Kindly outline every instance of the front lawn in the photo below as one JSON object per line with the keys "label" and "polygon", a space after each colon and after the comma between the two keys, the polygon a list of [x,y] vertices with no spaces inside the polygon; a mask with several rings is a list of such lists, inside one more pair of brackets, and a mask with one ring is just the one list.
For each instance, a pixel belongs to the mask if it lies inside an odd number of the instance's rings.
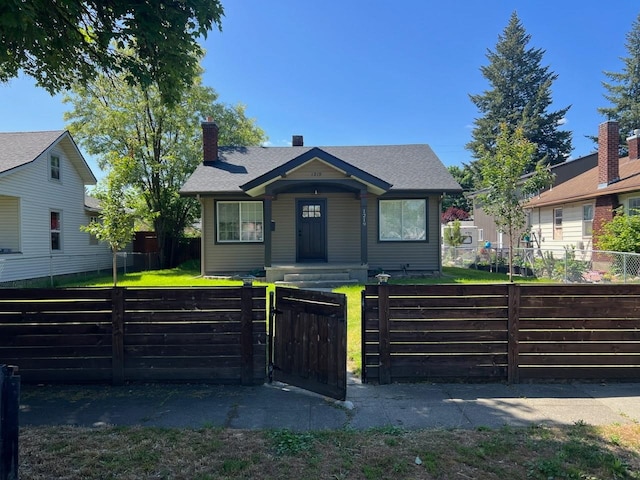
{"label": "front lawn", "polygon": [[[242,285],[242,279],[214,278],[204,278],[200,276],[200,270],[197,262],[189,262],[173,269],[138,272],[118,276],[118,286],[127,287],[162,287],[237,286]],[[349,370],[358,375],[361,373],[361,299],[362,285],[353,285],[334,288],[335,292],[345,294],[347,298],[348,320],[347,329],[348,333],[347,344],[347,362]],[[388,282],[395,284],[432,284],[455,283],[503,283],[508,282],[508,275],[499,273],[491,273],[486,271],[453,267],[444,267],[442,277],[425,277],[415,278],[400,276],[392,276]],[[70,282],[57,285],[63,287],[91,286],[98,287],[107,287],[113,285],[112,276],[106,275],[87,280]],[[532,278],[523,278],[517,277],[517,281],[533,282],[538,280]],[[273,285],[256,280],[255,285],[267,285],[268,289],[272,289]]]}

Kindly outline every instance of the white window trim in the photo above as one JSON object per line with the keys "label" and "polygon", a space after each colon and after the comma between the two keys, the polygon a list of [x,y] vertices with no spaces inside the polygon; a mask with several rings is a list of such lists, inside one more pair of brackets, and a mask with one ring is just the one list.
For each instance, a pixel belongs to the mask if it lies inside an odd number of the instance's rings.
{"label": "white window trim", "polygon": [[[49,179],[53,181],[60,182],[61,180],[61,163],[62,163],[59,155],[51,154],[49,157]],[[53,163],[53,159],[57,159],[57,174],[58,174],[57,178],[53,176],[54,168]]]}
{"label": "white window trim", "polygon": [[[217,201],[215,210],[216,216],[215,224],[216,232],[216,242],[223,244],[236,244],[259,243],[264,243],[264,206],[262,201],[228,201]],[[260,206],[262,230],[262,234],[260,240],[242,240],[242,205],[244,204],[259,204]],[[221,204],[239,204],[239,214],[238,225],[240,229],[239,233],[239,238],[235,240],[220,239],[220,235],[219,220],[220,222],[219,207]]]}
{"label": "white window trim", "polygon": [[[627,211],[629,216],[640,215],[640,197],[629,197],[627,201]],[[636,201],[638,204],[638,206],[632,208],[631,205],[632,201]]]}
{"label": "white window trim", "polygon": [[[428,240],[428,203],[426,198],[399,198],[397,199],[380,199],[378,203],[378,242],[407,242],[412,243],[421,242],[426,243]],[[404,202],[406,201],[420,201],[423,203],[424,211],[424,233],[424,238],[418,239],[392,238],[383,238],[381,228],[382,230],[382,205],[386,202]],[[401,232],[404,230],[402,227]]]}
{"label": "white window trim", "polygon": [[[583,204],[582,209],[583,210],[582,217],[582,236],[588,238],[592,237],[592,233],[587,235],[586,231],[586,227],[588,221],[591,225],[591,232],[593,232],[593,222],[595,214],[595,207],[593,204],[589,203],[590,204]],[[585,220],[584,215],[584,211],[585,207],[587,207],[590,206],[591,208],[591,219],[589,220]]]}
{"label": "white window trim", "polygon": [[[49,223],[50,231],[49,235],[50,251],[53,252],[62,252],[63,248],[63,216],[61,210],[50,210],[49,219]],[[59,229],[54,229],[51,224],[51,215],[54,213],[58,213],[58,217]],[[53,243],[51,238],[53,233],[58,233],[58,249],[53,249]]]}

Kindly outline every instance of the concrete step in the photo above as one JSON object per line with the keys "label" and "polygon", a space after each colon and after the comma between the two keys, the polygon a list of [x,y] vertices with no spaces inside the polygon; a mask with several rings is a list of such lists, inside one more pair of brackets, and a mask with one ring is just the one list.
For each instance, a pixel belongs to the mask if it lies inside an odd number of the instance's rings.
{"label": "concrete step", "polygon": [[334,280],[338,281],[349,280],[351,275],[347,272],[342,272],[338,273],[332,272],[327,272],[325,273],[290,273],[284,275],[284,281],[287,282],[318,281]]}
{"label": "concrete step", "polygon": [[358,280],[354,279],[350,279],[336,279],[314,280],[286,281],[286,280],[274,282],[276,286],[282,286],[313,289],[329,289],[347,285],[353,285],[358,284]]}

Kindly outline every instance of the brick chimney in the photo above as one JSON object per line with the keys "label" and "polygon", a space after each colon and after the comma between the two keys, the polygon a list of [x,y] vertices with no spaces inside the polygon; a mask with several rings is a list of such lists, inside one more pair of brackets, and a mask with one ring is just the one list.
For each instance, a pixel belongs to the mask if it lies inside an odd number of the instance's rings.
{"label": "brick chimney", "polygon": [[609,121],[600,123],[598,133],[598,188],[603,188],[619,180],[619,127],[617,122],[613,121]]}
{"label": "brick chimney", "polygon": [[635,129],[632,136],[626,139],[628,144],[629,160],[639,160],[640,134],[640,129]]}
{"label": "brick chimney", "polygon": [[218,160],[218,136],[219,130],[217,124],[213,121],[212,117],[207,117],[207,120],[201,123],[203,134],[203,163],[212,163]]}
{"label": "brick chimney", "polygon": [[296,147],[297,146],[304,146],[303,136],[301,135],[293,135],[292,138],[292,146]]}

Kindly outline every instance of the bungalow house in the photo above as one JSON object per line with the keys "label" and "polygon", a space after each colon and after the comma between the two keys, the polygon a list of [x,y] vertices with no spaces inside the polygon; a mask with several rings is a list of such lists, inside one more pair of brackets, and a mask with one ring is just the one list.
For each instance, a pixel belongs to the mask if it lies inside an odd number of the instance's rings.
{"label": "bungalow house", "polygon": [[0,133],[0,283],[75,273],[110,267],[111,255],[107,245],[99,243],[96,238],[80,230],[80,225],[85,225],[97,218],[99,210],[96,200],[85,195],[85,186],[95,184],[96,179],[69,133],[64,131]]}
{"label": "bungalow house", "polygon": [[441,197],[444,193],[462,191],[460,187],[428,145],[304,147],[303,136],[293,136],[292,147],[218,147],[218,126],[209,120],[203,123],[204,160],[181,188],[181,195],[198,196],[202,207],[202,275],[241,273],[264,270],[268,281],[281,281],[288,275],[310,272],[345,275],[353,280],[366,281],[369,273],[379,272],[432,273],[441,271],[440,236],[439,224]]}
{"label": "bungalow house", "polygon": [[616,207],[624,206],[625,211],[630,212],[640,207],[640,162],[638,153],[640,142],[640,130],[636,130],[627,140],[629,147],[629,156],[622,158],[618,157],[619,129],[617,122],[608,121],[599,125],[598,142],[597,166],[577,175],[529,200],[525,206],[530,212],[531,229],[538,239],[541,248],[554,249],[561,249],[565,247],[574,247],[581,250],[597,250],[597,244],[594,240],[594,233],[598,232],[603,223],[612,220]]}

